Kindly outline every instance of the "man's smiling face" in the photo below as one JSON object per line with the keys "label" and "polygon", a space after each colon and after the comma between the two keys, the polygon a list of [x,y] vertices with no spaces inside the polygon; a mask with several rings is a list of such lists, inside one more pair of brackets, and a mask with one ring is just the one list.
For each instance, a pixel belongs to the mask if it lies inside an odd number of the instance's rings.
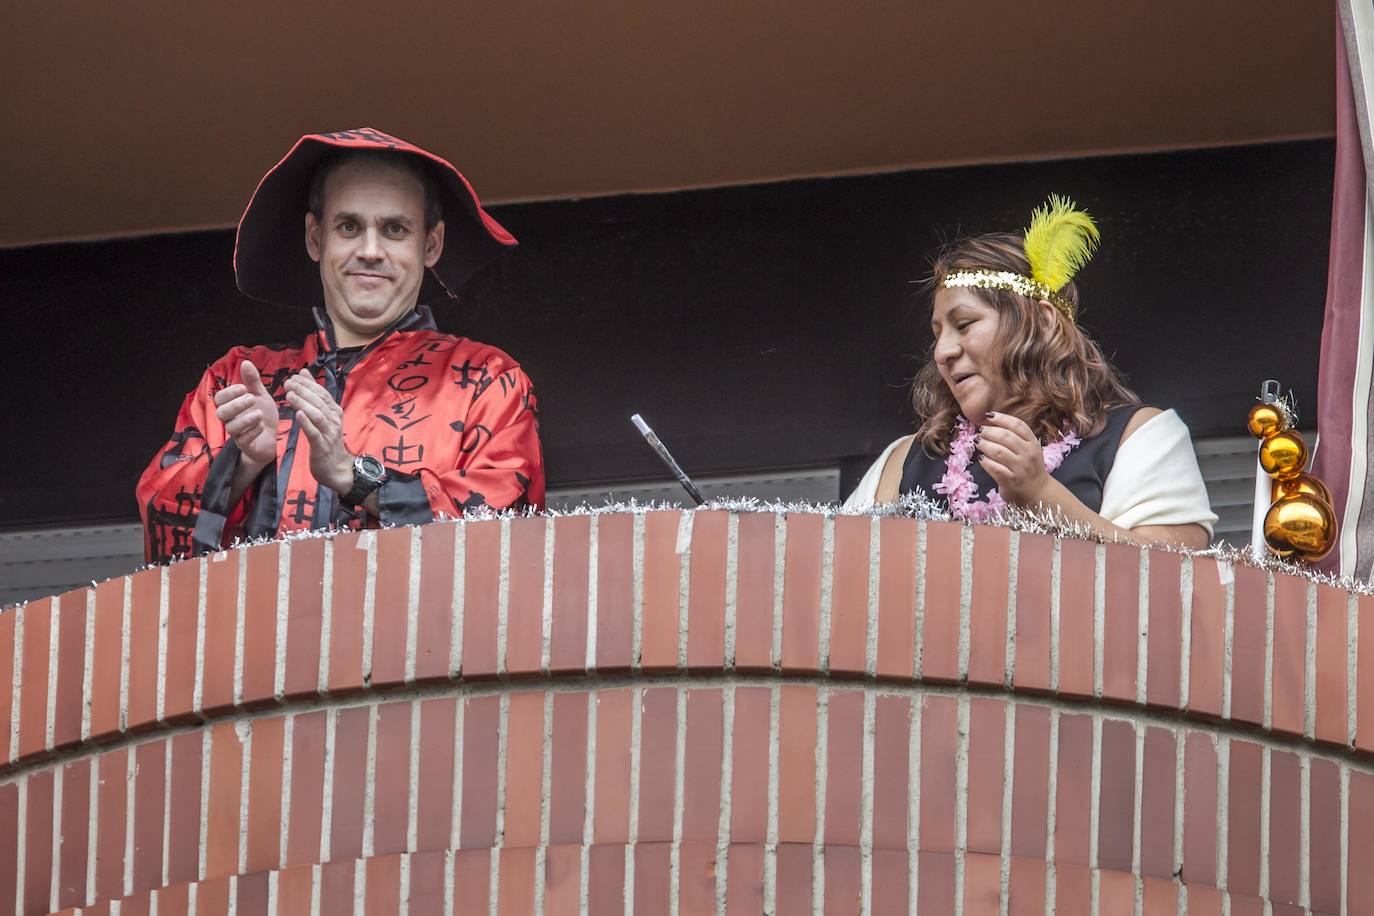
{"label": "man's smiling face", "polygon": [[402,167],[364,159],[342,163],[326,178],[320,216],[306,213],[306,245],[311,258],[319,263],[325,306],[335,326],[336,342],[341,347],[366,345],[416,305],[425,270],[436,263],[443,248],[444,228],[442,220],[428,230],[425,224],[425,192],[420,180]]}

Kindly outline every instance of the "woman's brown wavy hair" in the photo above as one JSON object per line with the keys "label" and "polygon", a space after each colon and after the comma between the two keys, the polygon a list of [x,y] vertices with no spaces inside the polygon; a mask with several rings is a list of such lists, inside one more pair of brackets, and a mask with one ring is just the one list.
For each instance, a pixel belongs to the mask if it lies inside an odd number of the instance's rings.
{"label": "woman's brown wavy hair", "polygon": [[[1048,327],[1039,318],[1041,306],[1036,301],[1009,290],[969,288],[970,292],[998,310],[1000,322],[996,343],[1001,350],[1001,372],[1011,398],[1001,410],[1024,419],[1043,442],[1058,436],[1067,421],[1083,439],[1102,432],[1109,408],[1141,402],[1126,386],[1096,343],[1070,318],[1054,308],[1054,323]],[[931,299],[950,273],[961,270],[1011,271],[1027,276],[1031,275],[1020,234],[996,233],[959,240],[946,246],[936,258],[929,281]],[[933,361],[933,342],[925,363],[913,382],[912,400],[919,424],[915,439],[932,455],[948,454],[951,430],[961,411]],[[1072,281],[1059,292],[1078,311],[1078,290]]]}

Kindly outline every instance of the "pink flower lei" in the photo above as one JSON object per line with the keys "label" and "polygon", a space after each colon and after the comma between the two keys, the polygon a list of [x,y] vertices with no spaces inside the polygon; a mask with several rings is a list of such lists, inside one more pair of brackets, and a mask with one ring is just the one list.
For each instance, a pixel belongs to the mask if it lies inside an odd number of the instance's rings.
{"label": "pink flower lei", "polygon": [[[978,487],[971,475],[969,468],[977,440],[977,428],[961,416],[957,421],[946,465],[946,472],[934,487],[935,491],[946,497],[952,515],[956,518],[976,522],[985,522],[1008,505],[996,488],[990,490],[985,501],[978,501]],[[1061,466],[1065,458],[1081,441],[1072,428],[1066,424],[1060,437],[1042,446],[1043,461],[1047,472],[1051,474]]]}

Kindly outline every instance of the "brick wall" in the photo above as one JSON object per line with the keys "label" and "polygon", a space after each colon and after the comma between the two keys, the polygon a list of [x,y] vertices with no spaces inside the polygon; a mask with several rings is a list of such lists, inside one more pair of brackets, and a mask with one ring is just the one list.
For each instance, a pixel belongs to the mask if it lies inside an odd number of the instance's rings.
{"label": "brick wall", "polygon": [[364,913],[1007,913],[1374,914],[1374,600],[1282,576],[1159,552],[914,520],[664,512],[472,522],[268,544],[137,574],[0,614],[0,799],[0,913]]}

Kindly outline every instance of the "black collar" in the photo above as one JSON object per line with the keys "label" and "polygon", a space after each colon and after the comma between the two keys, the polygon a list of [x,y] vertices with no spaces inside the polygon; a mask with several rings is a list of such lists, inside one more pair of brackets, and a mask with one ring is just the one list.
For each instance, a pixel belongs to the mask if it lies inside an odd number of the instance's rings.
{"label": "black collar", "polygon": [[[400,317],[377,338],[362,348],[362,352],[368,352],[392,334],[399,331],[429,330],[438,331],[431,309],[421,302]],[[314,306],[311,311],[318,331],[323,333],[325,345],[321,347],[321,353],[338,350],[333,322],[323,306]]]}

